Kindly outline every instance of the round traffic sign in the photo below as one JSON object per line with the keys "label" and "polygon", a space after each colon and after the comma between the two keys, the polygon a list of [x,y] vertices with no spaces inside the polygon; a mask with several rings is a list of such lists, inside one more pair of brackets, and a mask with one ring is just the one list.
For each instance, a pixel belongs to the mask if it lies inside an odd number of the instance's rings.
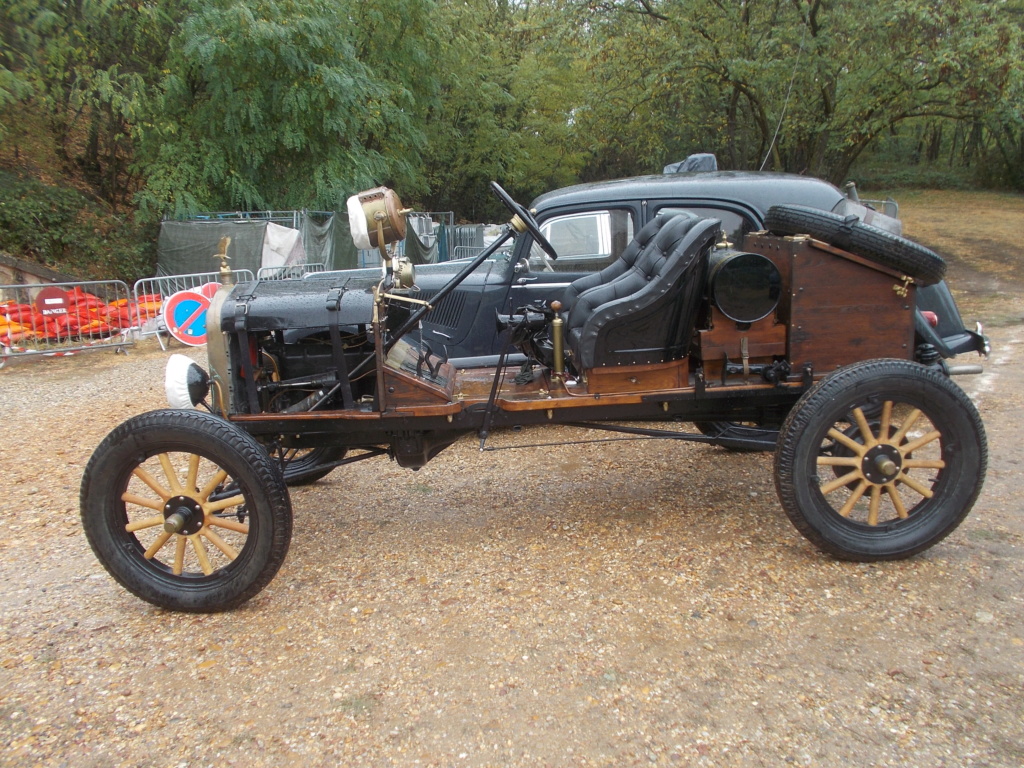
{"label": "round traffic sign", "polygon": [[38,293],[35,300],[35,307],[38,312],[44,316],[50,316],[63,315],[68,313],[69,303],[67,292],[60,288],[51,286],[41,289]]}
{"label": "round traffic sign", "polygon": [[210,304],[210,299],[198,291],[192,290],[184,290],[172,295],[165,300],[162,307],[162,313],[167,330],[173,338],[187,345],[200,346],[207,342],[206,314]]}

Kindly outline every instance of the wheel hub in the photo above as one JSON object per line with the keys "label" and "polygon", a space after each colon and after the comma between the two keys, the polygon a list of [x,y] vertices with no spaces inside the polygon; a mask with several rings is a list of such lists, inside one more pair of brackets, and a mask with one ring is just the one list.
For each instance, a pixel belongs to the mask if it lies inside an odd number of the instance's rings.
{"label": "wheel hub", "polygon": [[168,533],[175,533],[188,536],[198,533],[203,527],[205,520],[204,512],[200,503],[191,497],[178,495],[168,499],[163,508],[164,521],[164,530]]}
{"label": "wheel hub", "polygon": [[879,444],[866,451],[862,458],[861,469],[865,478],[871,483],[877,485],[884,485],[893,481],[901,472],[903,461],[903,457],[897,447],[889,444]]}

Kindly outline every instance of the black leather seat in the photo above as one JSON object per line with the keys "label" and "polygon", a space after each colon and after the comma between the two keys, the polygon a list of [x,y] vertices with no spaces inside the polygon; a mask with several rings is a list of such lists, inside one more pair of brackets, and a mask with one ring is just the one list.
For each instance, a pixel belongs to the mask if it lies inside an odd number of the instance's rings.
{"label": "black leather seat", "polygon": [[616,260],[599,271],[589,274],[574,281],[566,290],[561,298],[562,312],[567,314],[572,309],[579,295],[590,289],[610,282],[624,273],[633,266],[640,251],[660,230],[664,224],[672,218],[658,215],[638,231],[620,254]]}
{"label": "black leather seat", "polygon": [[563,305],[569,304],[565,324],[566,341],[573,364],[578,371],[601,366],[650,364],[677,359],[687,354],[708,268],[708,254],[716,239],[721,226],[720,221],[683,214],[664,219],[657,219],[643,228],[617,261],[600,272],[577,281],[567,289]]}

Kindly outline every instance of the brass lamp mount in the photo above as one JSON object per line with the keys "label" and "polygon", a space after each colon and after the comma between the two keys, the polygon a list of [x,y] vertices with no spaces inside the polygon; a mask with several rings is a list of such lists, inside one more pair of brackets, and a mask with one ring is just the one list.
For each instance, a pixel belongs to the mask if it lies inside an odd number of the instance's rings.
{"label": "brass lamp mount", "polygon": [[235,277],[228,263],[230,258],[227,254],[228,247],[231,242],[231,237],[225,236],[220,239],[218,246],[218,252],[211,257],[220,261],[219,274],[219,278],[222,285],[234,285],[236,281]]}
{"label": "brass lamp mount", "polygon": [[414,282],[412,265],[395,256],[393,245],[406,237],[406,216],[412,209],[404,208],[394,190],[382,186],[361,192],[349,198],[347,203],[351,232],[356,247],[362,250],[377,249],[380,253],[384,269],[383,288],[388,289],[395,288],[401,290],[411,288]]}

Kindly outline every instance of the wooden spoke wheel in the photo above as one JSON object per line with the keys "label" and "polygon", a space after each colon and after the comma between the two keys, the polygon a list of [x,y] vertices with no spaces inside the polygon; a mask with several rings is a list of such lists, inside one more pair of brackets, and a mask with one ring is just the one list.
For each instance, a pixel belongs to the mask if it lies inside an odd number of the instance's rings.
{"label": "wooden spoke wheel", "polygon": [[804,394],[783,425],[776,455],[776,487],[783,507],[799,531],[825,552],[843,559],[867,561],[908,557],[935,544],[957,527],[973,506],[984,480],[987,458],[985,434],[978,412],[964,392],[940,372],[907,361],[879,360],[854,364],[835,373]]}
{"label": "wooden spoke wheel", "polygon": [[94,552],[111,575],[134,595],[161,607],[175,610],[207,612],[231,609],[255,595],[272,579],[286,556],[291,534],[291,506],[280,467],[251,436],[222,419],[197,411],[168,410],[143,414],[121,425],[96,449],[83,477],[81,504],[83,527]]}

